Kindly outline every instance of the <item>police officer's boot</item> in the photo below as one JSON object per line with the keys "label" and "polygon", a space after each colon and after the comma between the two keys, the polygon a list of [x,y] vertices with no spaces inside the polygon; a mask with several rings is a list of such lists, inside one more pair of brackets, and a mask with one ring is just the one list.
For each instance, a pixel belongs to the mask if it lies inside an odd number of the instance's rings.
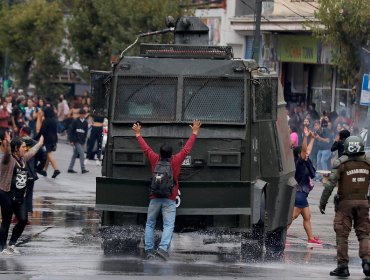
{"label": "police officer's boot", "polygon": [[362,264],[363,272],[366,276],[370,276],[370,260],[364,260],[366,259],[362,260]]}
{"label": "police officer's boot", "polygon": [[350,276],[350,275],[347,264],[338,264],[337,268],[330,272],[330,276],[346,277]]}

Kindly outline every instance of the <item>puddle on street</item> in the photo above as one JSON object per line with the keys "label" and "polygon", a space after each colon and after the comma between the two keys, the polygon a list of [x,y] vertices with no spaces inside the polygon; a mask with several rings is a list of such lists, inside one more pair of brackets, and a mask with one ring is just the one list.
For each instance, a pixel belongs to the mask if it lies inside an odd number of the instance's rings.
{"label": "puddle on street", "polygon": [[[219,243],[208,242],[213,237],[204,232],[197,232],[175,233],[170,252],[170,261],[164,262],[159,259],[152,261],[144,261],[142,239],[139,245],[134,244],[133,249],[120,254],[104,254],[102,236],[100,228],[100,212],[95,211],[92,203],[70,200],[66,201],[56,200],[51,197],[37,197],[34,202],[34,211],[31,218],[32,224],[25,232],[24,236],[25,240],[20,247],[24,253],[19,258],[0,259],[0,270],[9,272],[32,271],[36,274],[43,269],[50,269],[46,262],[50,263],[57,270],[64,271],[66,266],[83,274],[84,269],[90,273],[119,274],[149,275],[166,276],[170,275],[193,276],[234,276],[238,277],[252,275],[256,277],[262,277],[261,275],[273,275],[282,271],[290,270],[288,279],[291,275],[300,275],[301,271],[297,267],[322,271],[326,272],[329,263],[330,269],[335,263],[335,249],[329,245],[318,248],[310,249],[301,244],[294,244],[288,247],[280,260],[270,262],[241,259],[240,250],[240,241],[231,236],[229,242]],[[132,226],[125,231],[133,235],[138,235],[143,238],[144,227]],[[360,266],[356,258],[352,258],[351,265]],[[123,247],[128,244],[119,244],[119,236],[117,236],[118,247]],[[157,243],[159,239],[159,232],[157,232]]]}

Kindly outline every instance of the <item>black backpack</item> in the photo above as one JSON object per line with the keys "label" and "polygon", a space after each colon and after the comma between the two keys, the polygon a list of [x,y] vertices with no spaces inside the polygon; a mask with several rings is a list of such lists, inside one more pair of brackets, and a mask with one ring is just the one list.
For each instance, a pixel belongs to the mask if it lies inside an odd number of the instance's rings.
{"label": "black backpack", "polygon": [[153,175],[150,186],[150,194],[154,195],[159,198],[167,198],[171,196],[174,185],[173,172],[171,164],[169,160],[166,160],[160,159],[154,169]]}

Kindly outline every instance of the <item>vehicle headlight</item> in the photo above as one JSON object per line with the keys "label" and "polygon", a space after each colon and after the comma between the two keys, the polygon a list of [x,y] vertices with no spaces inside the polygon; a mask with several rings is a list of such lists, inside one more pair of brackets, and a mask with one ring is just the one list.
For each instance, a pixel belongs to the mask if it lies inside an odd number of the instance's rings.
{"label": "vehicle headlight", "polygon": [[142,151],[140,150],[134,150],[118,149],[114,149],[113,152],[113,164],[132,165],[145,165],[145,157]]}
{"label": "vehicle headlight", "polygon": [[208,154],[208,166],[213,166],[232,167],[236,167],[240,166],[241,153],[239,152],[234,152],[214,151],[209,151]]}

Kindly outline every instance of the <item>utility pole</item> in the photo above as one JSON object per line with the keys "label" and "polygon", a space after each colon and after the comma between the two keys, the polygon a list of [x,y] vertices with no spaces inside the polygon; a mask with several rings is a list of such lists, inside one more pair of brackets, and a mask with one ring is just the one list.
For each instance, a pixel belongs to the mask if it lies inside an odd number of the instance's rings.
{"label": "utility pole", "polygon": [[[8,89],[6,84],[8,79],[9,79],[9,69],[10,65],[9,50],[7,47],[5,50],[4,57],[4,61],[3,78],[3,91],[1,94],[2,97],[5,97],[6,94]],[[8,0],[8,8],[12,8],[11,7],[13,4],[13,0]]]}
{"label": "utility pole", "polygon": [[262,8],[262,4],[263,0],[256,0],[255,7],[255,30],[253,43],[253,47],[252,51],[253,55],[252,58],[259,64],[260,44],[260,40],[261,34],[260,30],[261,24]]}

